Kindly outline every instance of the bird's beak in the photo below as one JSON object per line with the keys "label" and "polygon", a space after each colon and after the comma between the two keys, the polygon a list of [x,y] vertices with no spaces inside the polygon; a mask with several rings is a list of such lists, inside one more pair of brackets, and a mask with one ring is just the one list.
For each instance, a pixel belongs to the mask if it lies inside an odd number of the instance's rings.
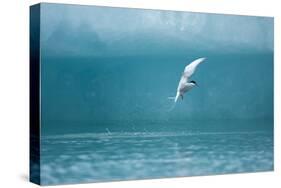
{"label": "bird's beak", "polygon": [[199,87],[197,83],[195,84],[198,88]]}

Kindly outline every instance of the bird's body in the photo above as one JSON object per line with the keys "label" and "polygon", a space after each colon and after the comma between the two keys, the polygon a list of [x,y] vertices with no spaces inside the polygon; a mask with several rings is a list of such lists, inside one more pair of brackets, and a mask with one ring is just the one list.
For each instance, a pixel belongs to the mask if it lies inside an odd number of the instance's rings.
{"label": "bird's body", "polygon": [[180,96],[183,100],[183,95],[190,90],[195,86],[197,85],[195,81],[189,81],[190,77],[192,76],[196,69],[198,65],[204,61],[206,59],[204,58],[200,58],[195,60],[185,67],[184,71],[179,82],[176,95],[174,98],[174,100],[175,104]]}
{"label": "bird's body", "polygon": [[178,94],[177,95],[181,96],[182,100],[183,98],[184,93],[185,93],[193,88],[195,85],[196,84],[192,83],[186,82],[188,83],[181,83],[183,84],[179,85],[179,89],[178,87],[177,91]]}

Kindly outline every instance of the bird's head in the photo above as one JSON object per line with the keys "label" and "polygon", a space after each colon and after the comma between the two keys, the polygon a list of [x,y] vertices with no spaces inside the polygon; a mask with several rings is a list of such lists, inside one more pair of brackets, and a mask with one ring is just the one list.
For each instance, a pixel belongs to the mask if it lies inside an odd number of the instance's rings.
{"label": "bird's head", "polygon": [[192,81],[189,82],[193,84],[196,86],[198,86],[196,82],[192,80]]}

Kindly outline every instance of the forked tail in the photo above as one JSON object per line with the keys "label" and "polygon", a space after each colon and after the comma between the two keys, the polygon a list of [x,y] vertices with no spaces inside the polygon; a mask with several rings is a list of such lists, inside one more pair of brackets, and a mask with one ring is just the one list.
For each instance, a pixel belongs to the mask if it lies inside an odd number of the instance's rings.
{"label": "forked tail", "polygon": [[180,95],[180,94],[178,91],[175,97],[168,97],[168,99],[174,100],[174,102],[172,106],[169,110],[170,111],[172,111],[176,105],[178,99]]}
{"label": "forked tail", "polygon": [[174,100],[175,104],[177,102],[180,96],[180,93],[178,91],[177,94],[175,97],[168,97],[168,99]]}
{"label": "forked tail", "polygon": [[174,100],[175,104],[176,103],[180,95],[180,93],[178,91],[175,97],[168,97],[168,99]]}
{"label": "forked tail", "polygon": [[174,100],[175,104],[176,103],[180,95],[180,93],[178,91]]}

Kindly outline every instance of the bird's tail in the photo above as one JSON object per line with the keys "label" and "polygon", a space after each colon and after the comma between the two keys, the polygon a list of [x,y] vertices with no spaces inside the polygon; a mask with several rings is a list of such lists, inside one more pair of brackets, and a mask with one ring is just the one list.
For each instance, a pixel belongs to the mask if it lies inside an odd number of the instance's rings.
{"label": "bird's tail", "polygon": [[168,97],[168,99],[173,100],[174,100],[174,102],[172,106],[170,107],[168,111],[170,112],[171,111],[175,108],[177,101],[180,95],[177,91],[177,93],[175,97]]}
{"label": "bird's tail", "polygon": [[180,93],[178,91],[174,100],[175,104],[176,103],[180,95]]}
{"label": "bird's tail", "polygon": [[174,100],[175,104],[176,103],[180,95],[180,93],[178,91],[175,97],[168,97],[168,99],[173,100]]}

